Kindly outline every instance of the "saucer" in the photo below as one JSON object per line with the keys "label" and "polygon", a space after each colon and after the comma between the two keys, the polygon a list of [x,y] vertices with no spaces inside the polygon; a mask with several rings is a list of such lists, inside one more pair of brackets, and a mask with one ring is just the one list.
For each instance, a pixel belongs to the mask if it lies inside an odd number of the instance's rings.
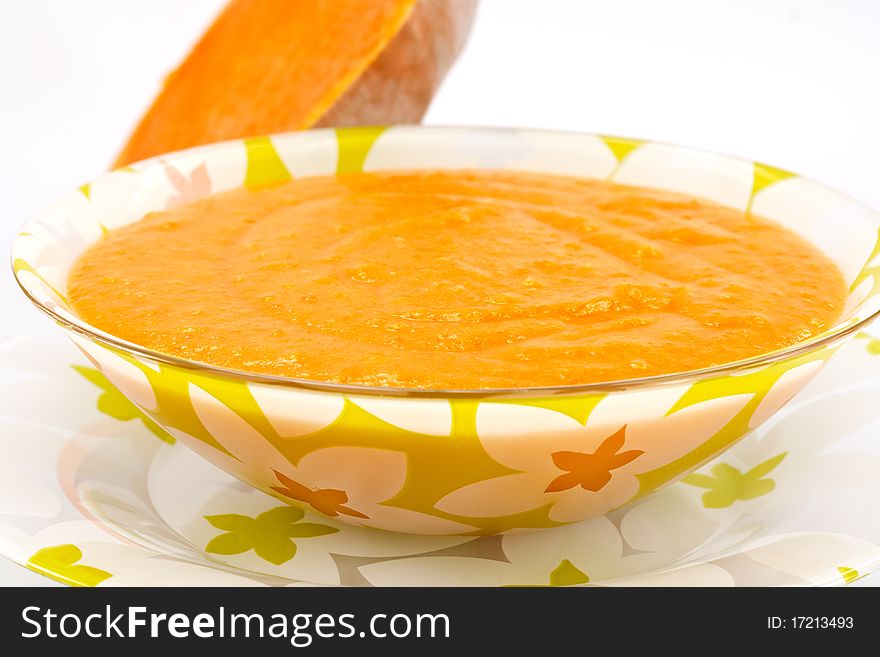
{"label": "saucer", "polygon": [[0,555],[65,584],[112,586],[170,585],[229,586],[281,585],[426,586],[704,586],[839,585],[854,581],[880,566],[880,412],[880,339],[862,333],[838,354],[795,400],[739,444],[682,481],[601,517],[557,528],[484,537],[404,535],[334,522],[332,518],[287,506],[218,470],[140,414],[61,334],[11,337],[0,343],[0,429],[4,438],[4,457],[0,463]]}

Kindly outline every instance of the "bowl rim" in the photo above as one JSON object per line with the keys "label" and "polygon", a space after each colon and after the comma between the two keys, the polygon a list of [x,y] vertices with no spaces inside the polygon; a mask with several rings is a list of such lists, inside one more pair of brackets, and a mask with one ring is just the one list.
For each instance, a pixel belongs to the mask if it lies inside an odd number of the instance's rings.
{"label": "bowl rim", "polygon": [[[222,377],[230,377],[251,382],[318,392],[357,396],[435,399],[479,399],[496,397],[513,398],[542,398],[558,396],[580,396],[681,384],[716,376],[722,376],[773,364],[815,351],[858,332],[880,317],[880,305],[865,317],[855,322],[840,318],[836,326],[811,338],[780,349],[744,359],[693,370],[583,384],[502,388],[446,389],[375,386],[327,382],[240,370],[170,355],[128,341],[101,330],[71,313],[63,313],[37,299],[23,280],[14,265],[18,242],[21,238],[20,230],[12,244],[10,263],[16,283],[30,302],[59,325],[90,340],[111,348],[168,365]],[[669,142],[580,131],[508,127],[461,125],[405,125],[401,126],[358,126],[343,129],[402,128],[412,131],[441,134],[460,130],[496,134],[523,134],[541,136],[595,137],[607,141],[649,143],[751,164],[764,164],[746,158]],[[134,169],[134,173],[141,176],[162,163],[240,144],[245,138],[210,143],[155,156],[100,174],[94,181],[118,171]],[[857,205],[880,218],[880,212],[845,193],[808,177],[792,174]],[[271,138],[335,133],[336,127],[276,133],[265,136]],[[861,302],[880,295],[880,291],[874,291]]]}

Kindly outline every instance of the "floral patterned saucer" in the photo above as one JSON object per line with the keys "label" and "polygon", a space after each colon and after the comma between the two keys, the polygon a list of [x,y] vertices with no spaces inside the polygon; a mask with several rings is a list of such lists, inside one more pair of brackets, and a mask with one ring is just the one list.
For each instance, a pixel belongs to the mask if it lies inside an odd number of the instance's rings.
{"label": "floral patterned saucer", "polygon": [[149,421],[60,336],[15,337],[0,343],[0,430],[4,438],[4,457],[0,463],[0,554],[51,578],[73,585],[389,585],[608,585],[835,585],[853,581],[880,566],[880,412],[880,341],[864,333],[841,352],[795,401],[738,445],[687,479],[603,517],[557,528],[487,537],[402,535],[332,522],[332,518],[291,508],[219,471]]}

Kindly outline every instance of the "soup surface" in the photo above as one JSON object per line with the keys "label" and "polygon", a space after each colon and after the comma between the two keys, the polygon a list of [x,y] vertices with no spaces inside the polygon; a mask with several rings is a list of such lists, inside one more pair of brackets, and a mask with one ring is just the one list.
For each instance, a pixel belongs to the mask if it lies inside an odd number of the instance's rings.
{"label": "soup surface", "polygon": [[839,319],[847,289],[837,266],[806,241],[774,223],[705,201],[671,193],[568,177],[497,171],[427,171],[371,173],[299,179],[271,188],[225,192],[150,215],[137,223],[109,232],[79,259],[69,277],[68,292],[75,310],[84,320],[114,335],[163,353],[231,368],[328,382],[441,389],[501,388],[582,384],[690,370],[767,353],[816,335]]}

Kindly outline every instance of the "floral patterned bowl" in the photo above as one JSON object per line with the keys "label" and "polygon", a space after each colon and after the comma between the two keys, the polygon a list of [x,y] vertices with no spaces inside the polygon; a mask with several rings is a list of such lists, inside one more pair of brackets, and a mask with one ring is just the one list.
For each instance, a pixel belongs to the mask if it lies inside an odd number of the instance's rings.
{"label": "floral patterned bowl", "polygon": [[[880,312],[880,216],[851,199],[811,181],[765,165],[663,144],[582,134],[462,128],[393,127],[322,130],[229,142],[180,152],[113,171],[67,195],[23,228],[13,247],[13,269],[28,298],[53,319],[115,386],[152,420],[154,433],[173,435],[217,466],[283,501],[361,525],[396,531],[435,534],[482,534],[558,526],[605,513],[684,476],[735,443],[777,411],[815,375],[834,352]],[[840,267],[852,287],[842,320],[820,336],[772,354],[700,371],[574,387],[468,391],[427,391],[335,385],[239,372],[170,357],[121,340],[86,324],[74,315],[65,298],[67,271],[80,253],[106,231],[136,221],[148,213],[215,192],[300,177],[359,171],[422,168],[506,168],[598,178],[688,193],[768,217],[792,229],[822,249]]]}

